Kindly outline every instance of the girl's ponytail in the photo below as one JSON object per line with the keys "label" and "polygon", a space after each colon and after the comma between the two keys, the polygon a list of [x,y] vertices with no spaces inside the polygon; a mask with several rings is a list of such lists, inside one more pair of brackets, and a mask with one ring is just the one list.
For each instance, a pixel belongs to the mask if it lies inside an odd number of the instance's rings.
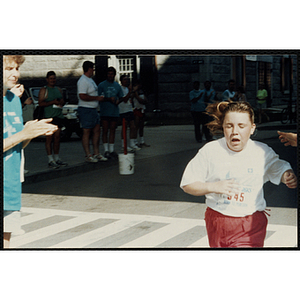
{"label": "girl's ponytail", "polygon": [[206,113],[211,116],[213,120],[207,124],[206,124],[209,129],[213,135],[219,133],[223,133],[223,123],[225,116],[227,112],[235,112],[248,113],[251,122],[254,123],[254,114],[253,110],[251,106],[248,102],[236,102],[229,100],[230,101],[216,102],[208,105],[206,109]]}

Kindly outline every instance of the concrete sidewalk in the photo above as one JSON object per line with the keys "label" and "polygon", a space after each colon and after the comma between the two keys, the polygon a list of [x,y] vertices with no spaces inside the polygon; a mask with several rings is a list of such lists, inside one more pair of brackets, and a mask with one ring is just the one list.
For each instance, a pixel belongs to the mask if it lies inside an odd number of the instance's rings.
{"label": "concrete sidewalk", "polygon": [[[45,142],[43,138],[33,140],[25,149],[25,169],[29,171],[25,176],[25,184],[47,180],[70,175],[75,173],[91,171],[108,167],[113,165],[118,164],[118,160],[111,159],[106,162],[90,163],[86,163],[82,146],[81,141],[74,132],[70,141],[65,142],[61,142],[60,151],[60,156],[62,160],[67,162],[68,166],[54,170],[48,168],[48,161],[45,148]],[[145,141],[151,147],[145,147],[135,153],[135,161],[156,156],[179,152],[194,149],[196,150],[204,144],[195,143],[193,125],[169,125],[165,126],[145,127]],[[289,124],[283,125],[279,122],[271,122],[261,124],[257,126],[257,133],[252,139],[261,140],[278,137],[277,130],[290,131],[296,132],[296,124]],[[121,127],[119,126],[116,133],[115,152],[122,153],[120,134],[121,136]],[[103,155],[103,147],[101,142],[100,151]]]}

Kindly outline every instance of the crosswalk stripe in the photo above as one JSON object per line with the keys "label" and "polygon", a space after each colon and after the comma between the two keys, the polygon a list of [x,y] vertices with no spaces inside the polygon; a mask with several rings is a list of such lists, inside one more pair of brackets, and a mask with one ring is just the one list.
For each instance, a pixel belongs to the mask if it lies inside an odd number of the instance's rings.
{"label": "crosswalk stripe", "polygon": [[[13,236],[11,240],[11,248],[24,248],[31,243],[34,247],[34,242],[50,237],[55,241],[55,235],[94,221],[101,219],[111,220],[110,223],[93,230],[79,232],[79,234],[71,238],[67,238],[68,235],[64,232],[66,239],[47,248],[82,248],[91,245],[96,246],[98,242],[104,239],[117,234],[119,238],[126,240],[126,232],[141,223],[148,222],[153,228],[151,232],[142,234],[139,230],[137,237],[117,246],[120,248],[147,248],[158,247],[162,244],[168,247],[173,238],[177,239],[186,232],[197,226],[205,226],[205,221],[202,219],[195,219],[150,215],[110,213],[72,211],[62,210],[27,207],[23,207],[21,211],[25,214],[21,218],[21,224],[29,226],[32,223],[55,216],[66,217],[70,217],[71,219],[63,221],[31,231],[19,236]],[[297,247],[297,226],[274,224],[268,224],[267,230],[269,233],[265,241],[265,247]],[[185,247],[192,248],[209,248],[207,234]],[[155,224],[161,223],[163,227],[157,228],[153,227],[151,223]]]}
{"label": "crosswalk stripe", "polygon": [[297,247],[297,229],[296,227],[288,226],[282,226],[279,228],[270,237],[265,240],[264,247]]}
{"label": "crosswalk stripe", "polygon": [[92,231],[85,233],[81,235],[65,241],[54,245],[49,248],[82,248],[107,237],[113,234],[120,232],[129,228],[142,222],[143,220],[139,219],[135,220],[121,219],[123,220],[118,220],[112,223]]}
{"label": "crosswalk stripe", "polygon": [[88,215],[86,214],[73,219],[72,219],[62,222],[49,226],[35,230],[24,235],[18,236],[13,239],[15,240],[12,240],[11,247],[17,247],[25,243],[30,243],[37,240],[44,238],[48,236],[53,235],[66,230],[85,223],[90,222],[99,218],[97,215]]}
{"label": "crosswalk stripe", "polygon": [[42,220],[46,218],[51,217],[57,215],[54,213],[44,212],[40,212],[39,214],[35,213],[25,216],[21,217],[21,226],[22,226],[38,221]]}
{"label": "crosswalk stripe", "polygon": [[208,238],[207,235],[206,235],[195,242],[188,246],[188,248],[209,248]]}
{"label": "crosswalk stripe", "polygon": [[122,245],[121,248],[133,248],[137,247],[137,248],[141,247],[145,248],[154,247],[188,230],[189,229],[194,227],[194,224],[185,222],[180,220],[177,220],[177,222],[170,223],[170,224],[145,235],[128,243]]}

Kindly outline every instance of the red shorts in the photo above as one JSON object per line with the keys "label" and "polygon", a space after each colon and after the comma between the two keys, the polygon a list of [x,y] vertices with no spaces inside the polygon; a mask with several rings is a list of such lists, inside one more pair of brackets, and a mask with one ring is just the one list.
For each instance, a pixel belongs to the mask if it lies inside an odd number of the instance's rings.
{"label": "red shorts", "polygon": [[205,213],[205,218],[206,226],[210,247],[214,248],[243,247],[263,247],[266,234],[266,229],[268,221],[264,211],[257,211],[251,215],[243,217],[233,217],[224,215],[208,207]]}

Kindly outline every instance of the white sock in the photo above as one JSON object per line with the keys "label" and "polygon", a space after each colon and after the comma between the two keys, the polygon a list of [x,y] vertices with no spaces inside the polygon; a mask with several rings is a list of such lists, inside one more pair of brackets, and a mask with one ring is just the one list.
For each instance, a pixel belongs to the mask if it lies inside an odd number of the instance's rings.
{"label": "white sock", "polygon": [[114,144],[108,144],[109,148],[109,151],[110,153],[114,152]]}
{"label": "white sock", "polygon": [[130,147],[135,147],[135,140],[134,139],[130,139]]}
{"label": "white sock", "polygon": [[53,156],[52,155],[48,155],[48,161],[49,163],[53,161],[54,161]]}
{"label": "white sock", "polygon": [[108,143],[103,143],[104,151],[107,152],[108,152]]}
{"label": "white sock", "polygon": [[144,137],[140,137],[140,142],[141,144],[146,143],[144,141]]}
{"label": "white sock", "polygon": [[59,155],[60,154],[54,154],[54,160],[56,161],[60,160]]}

